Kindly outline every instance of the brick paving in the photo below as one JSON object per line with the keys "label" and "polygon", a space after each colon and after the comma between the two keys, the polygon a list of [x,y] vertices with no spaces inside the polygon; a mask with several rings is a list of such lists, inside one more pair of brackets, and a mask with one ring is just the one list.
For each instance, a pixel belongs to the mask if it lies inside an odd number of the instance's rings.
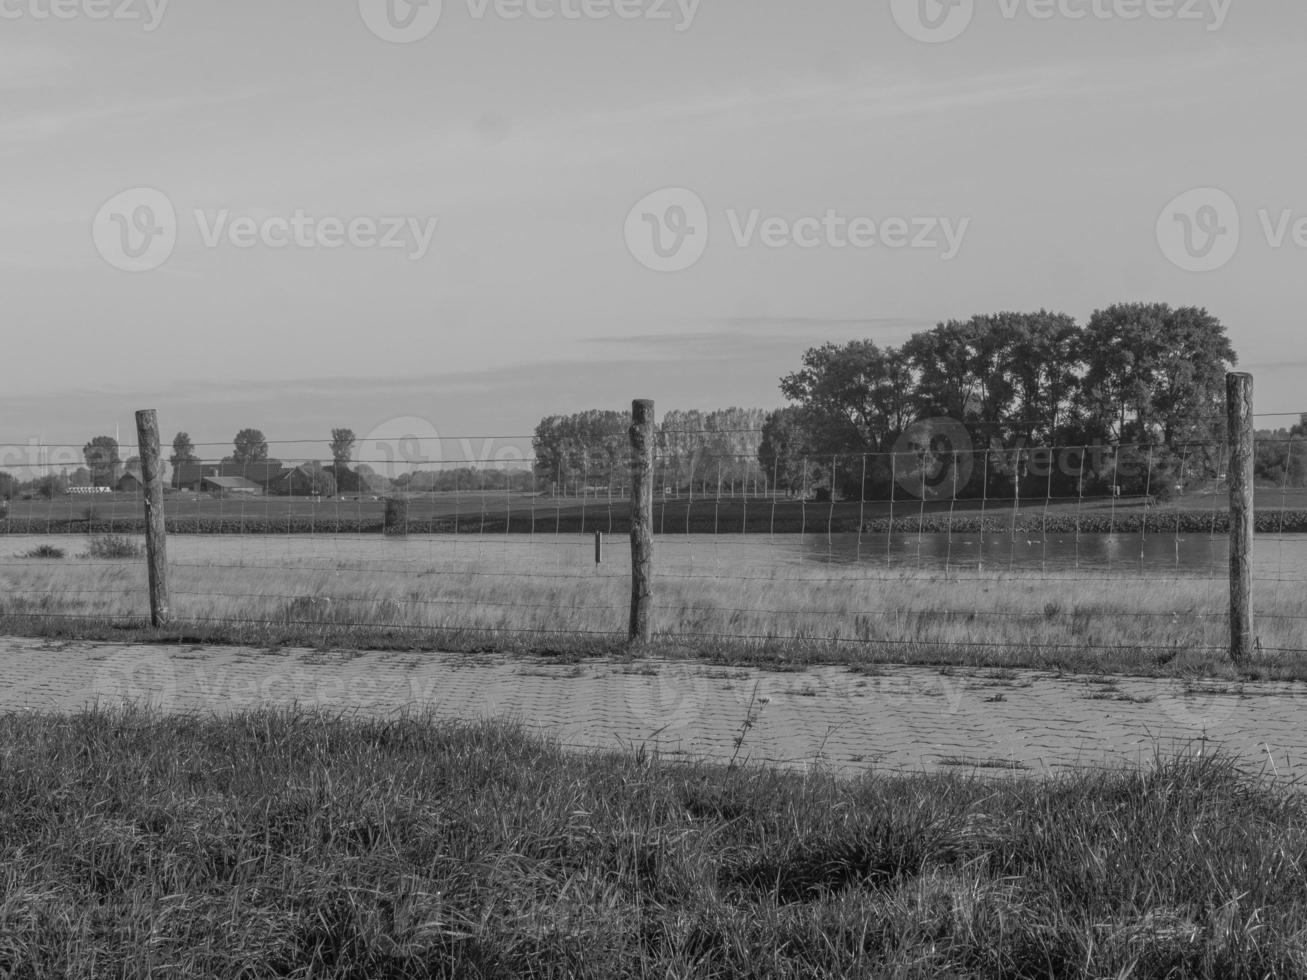
{"label": "brick paving", "polygon": [[626,749],[642,743],[667,755],[728,761],[747,716],[753,718],[738,757],[777,766],[805,768],[818,761],[841,773],[932,770],[945,765],[983,772],[1018,771],[1048,773],[1074,767],[1148,763],[1156,753],[1202,752],[1219,745],[1246,769],[1296,779],[1307,764],[1307,683],[1216,683],[1192,686],[1174,679],[1093,678],[1026,671],[875,667],[865,674],[837,667],[780,672],[679,661],[590,660],[568,665],[545,659],[418,653],[329,653],[225,647],[145,646],[0,638],[0,710],[76,711],[92,703],[147,702],[165,711],[231,712],[262,705],[317,707],[375,715],[429,709],[442,718],[513,718],[574,748]]}

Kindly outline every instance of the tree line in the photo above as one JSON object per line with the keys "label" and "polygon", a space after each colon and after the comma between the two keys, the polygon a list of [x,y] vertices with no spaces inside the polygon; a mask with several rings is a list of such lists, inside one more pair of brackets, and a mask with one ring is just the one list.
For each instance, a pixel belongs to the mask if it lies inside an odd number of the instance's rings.
{"label": "tree line", "polygon": [[[659,468],[669,486],[707,491],[736,484],[789,493],[825,492],[851,499],[884,499],[908,486],[934,484],[959,497],[1058,496],[1147,493],[1164,498],[1182,488],[1210,485],[1226,476],[1225,376],[1238,361],[1223,324],[1203,308],[1135,303],[1098,309],[1083,326],[1061,312],[1001,313],[947,321],[891,347],[868,340],[810,348],[798,369],[779,380],[788,405],[773,411],[667,412],[658,429]],[[538,486],[556,489],[620,479],[628,465],[630,413],[595,410],[541,420],[533,438]],[[1307,414],[1293,428],[1260,433],[1255,470],[1263,484],[1307,486]]]}
{"label": "tree line", "polygon": [[[657,428],[658,481],[677,492],[700,493],[742,493],[766,489],[767,481],[758,459],[766,410],[733,407],[714,411],[674,410],[666,412]],[[569,415],[553,415],[539,421],[532,439],[536,488],[556,494],[603,490],[624,486],[630,472],[630,412],[591,410]]]}

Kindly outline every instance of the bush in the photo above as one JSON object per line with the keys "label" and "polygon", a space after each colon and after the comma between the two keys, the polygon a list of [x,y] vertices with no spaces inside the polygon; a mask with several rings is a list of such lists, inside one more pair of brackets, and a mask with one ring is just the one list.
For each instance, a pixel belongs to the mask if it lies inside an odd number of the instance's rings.
{"label": "bush", "polygon": [[88,551],[83,557],[106,559],[136,559],[144,556],[144,550],[141,544],[131,538],[121,535],[107,534],[94,536],[90,540]]}
{"label": "bush", "polygon": [[60,559],[65,557],[65,553],[63,549],[47,544],[43,544],[24,553],[19,557],[31,559]]}
{"label": "bush", "polygon": [[401,498],[391,497],[385,499],[384,533],[388,535],[405,535],[408,530],[408,500]]}

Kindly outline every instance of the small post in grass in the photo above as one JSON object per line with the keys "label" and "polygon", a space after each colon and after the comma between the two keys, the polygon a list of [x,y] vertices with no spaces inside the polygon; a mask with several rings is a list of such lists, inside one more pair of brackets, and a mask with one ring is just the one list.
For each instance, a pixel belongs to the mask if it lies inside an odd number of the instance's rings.
{"label": "small post in grass", "polygon": [[1252,564],[1254,537],[1254,427],[1253,376],[1245,373],[1229,373],[1227,377],[1227,399],[1229,458],[1230,526],[1230,595],[1231,658],[1237,664],[1245,663],[1253,655],[1255,643],[1252,604]]}
{"label": "small post in grass", "polygon": [[594,531],[595,557],[595,562],[597,566],[602,564],[603,556],[603,531]]}
{"label": "small post in grass", "polygon": [[171,620],[171,614],[167,581],[166,537],[159,433],[156,410],[137,410],[136,417],[146,528],[146,543],[151,621],[155,628],[166,625]]}
{"label": "small post in grass", "polygon": [[632,557],[632,584],[629,638],[632,643],[649,643],[652,637],[653,482],[655,437],[654,424],[654,401],[637,399],[633,404],[633,423],[629,431],[632,450],[632,496],[630,526]]}

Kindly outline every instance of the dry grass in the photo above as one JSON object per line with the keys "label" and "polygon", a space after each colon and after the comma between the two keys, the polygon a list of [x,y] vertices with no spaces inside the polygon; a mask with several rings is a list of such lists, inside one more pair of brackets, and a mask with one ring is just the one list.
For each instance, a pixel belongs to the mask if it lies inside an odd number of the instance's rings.
{"label": "dry grass", "polygon": [[[1225,671],[1227,629],[1225,583],[1194,578],[1015,573],[939,574],[808,562],[723,568],[661,566],[656,589],[658,647],[663,653],[856,664],[873,661],[1043,667],[1135,673]],[[628,615],[629,581],[621,563],[601,567],[474,557],[419,562],[406,569],[369,562],[275,557],[242,565],[181,561],[169,569],[174,613],[183,628],[208,640],[329,645],[521,650],[557,649],[583,653],[621,643]],[[45,561],[0,566],[0,627],[13,631],[44,632],[139,622],[148,616],[145,567],[141,561]],[[1258,631],[1264,651],[1255,676],[1301,676],[1293,651],[1307,650],[1307,629],[1297,584],[1269,582],[1257,586]]]}

